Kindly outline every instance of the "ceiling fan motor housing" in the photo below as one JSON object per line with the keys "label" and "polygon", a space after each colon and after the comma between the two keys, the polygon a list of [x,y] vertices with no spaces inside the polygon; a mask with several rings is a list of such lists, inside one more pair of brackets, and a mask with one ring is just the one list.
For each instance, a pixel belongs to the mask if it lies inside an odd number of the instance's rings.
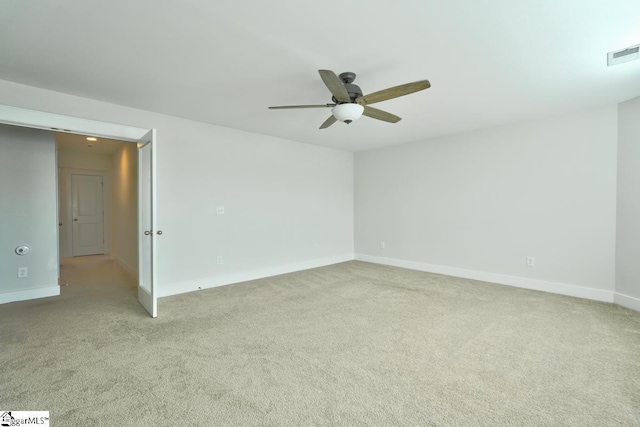
{"label": "ceiling fan motor housing", "polygon": [[359,86],[356,85],[351,83],[348,83],[344,85],[352,100],[353,101],[359,97],[363,97],[363,93]]}
{"label": "ceiling fan motor housing", "polygon": [[[363,96],[363,93],[359,86],[352,83],[356,79],[356,74],[352,72],[344,72],[339,75],[339,79],[341,80],[345,87],[350,97],[352,104],[358,98]],[[339,104],[341,103],[334,97],[332,97],[333,102]]]}
{"label": "ceiling fan motor housing", "polygon": [[[344,85],[351,99],[351,102],[355,102],[356,99],[363,96],[363,93],[359,86],[356,85],[351,83],[345,83]],[[334,103],[339,103],[335,97],[331,97]]]}

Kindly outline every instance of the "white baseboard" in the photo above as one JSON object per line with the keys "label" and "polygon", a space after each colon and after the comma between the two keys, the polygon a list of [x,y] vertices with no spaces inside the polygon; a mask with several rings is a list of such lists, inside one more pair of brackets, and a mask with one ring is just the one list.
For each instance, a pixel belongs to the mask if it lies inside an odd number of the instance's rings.
{"label": "white baseboard", "polygon": [[623,307],[629,308],[629,309],[640,312],[640,298],[638,298],[619,293],[615,293],[614,300],[615,303]]}
{"label": "white baseboard", "polygon": [[362,261],[440,274],[494,283],[521,288],[529,289],[605,302],[614,302],[614,292],[567,284],[493,273],[423,263],[361,254],[356,254],[354,259]]}
{"label": "white baseboard", "polygon": [[139,277],[139,274],[137,270],[132,267],[132,266],[125,262],[116,254],[111,253],[111,258],[124,270],[133,278],[137,281]]}
{"label": "white baseboard", "polygon": [[270,277],[329,265],[354,260],[354,254],[345,254],[338,256],[318,259],[250,271],[226,274],[189,281],[162,285],[159,293],[159,297],[163,297],[227,285]]}
{"label": "white baseboard", "polygon": [[53,286],[10,292],[0,293],[0,304],[42,298],[56,296],[60,295],[60,286],[57,285]]}

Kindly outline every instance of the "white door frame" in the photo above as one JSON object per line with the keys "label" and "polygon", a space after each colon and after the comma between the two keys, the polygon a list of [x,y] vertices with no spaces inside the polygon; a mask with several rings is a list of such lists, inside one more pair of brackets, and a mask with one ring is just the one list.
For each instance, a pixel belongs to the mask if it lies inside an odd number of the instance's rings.
{"label": "white door frame", "polygon": [[109,180],[110,176],[109,172],[85,169],[75,169],[63,168],[65,176],[65,192],[66,198],[65,202],[66,210],[66,217],[63,219],[66,223],[66,232],[67,246],[65,249],[65,253],[73,257],[73,234],[72,230],[73,226],[73,214],[72,201],[73,197],[72,193],[71,176],[75,174],[101,176],[103,180],[103,208],[104,212],[103,219],[103,224],[104,242],[103,249],[105,254],[110,254],[110,248],[110,184]]}
{"label": "white door frame", "polygon": [[[141,128],[74,117],[32,110],[0,104],[0,123],[17,126],[60,132],[88,135],[137,143],[142,138],[153,129],[147,128]],[[156,200],[156,185],[153,181],[152,190],[152,198]],[[139,250],[141,249],[142,239],[140,235],[142,231],[138,229],[138,242]],[[157,147],[157,142],[154,142],[154,152]],[[153,221],[157,223],[157,213]],[[153,281],[158,282],[156,275]],[[155,163],[153,167],[155,171]]]}

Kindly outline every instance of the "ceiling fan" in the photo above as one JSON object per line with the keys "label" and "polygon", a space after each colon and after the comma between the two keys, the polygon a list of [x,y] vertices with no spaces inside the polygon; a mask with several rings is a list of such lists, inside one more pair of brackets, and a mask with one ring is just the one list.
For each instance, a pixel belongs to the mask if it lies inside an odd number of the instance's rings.
{"label": "ceiling fan", "polygon": [[326,129],[338,120],[348,124],[357,119],[362,115],[372,118],[396,124],[401,118],[393,114],[368,106],[371,104],[403,96],[426,89],[431,86],[429,80],[422,80],[393,87],[372,93],[364,96],[359,86],[353,84],[356,74],[352,72],[343,72],[339,76],[330,70],[318,70],[320,76],[332,95],[332,103],[312,105],[272,106],[268,109],[290,109],[313,108],[332,108],[332,114],[319,128]]}

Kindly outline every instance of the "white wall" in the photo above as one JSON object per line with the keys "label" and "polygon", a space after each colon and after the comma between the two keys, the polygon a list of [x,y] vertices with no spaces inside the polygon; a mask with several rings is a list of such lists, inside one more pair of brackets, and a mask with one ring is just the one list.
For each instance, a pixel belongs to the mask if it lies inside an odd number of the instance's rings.
{"label": "white wall", "polygon": [[[198,278],[207,278],[212,271],[220,272],[222,282],[231,282],[345,260],[353,259],[353,154],[217,127],[215,133],[206,131],[212,126],[195,124],[190,127],[164,130],[164,137],[177,143],[160,145],[158,156],[168,161],[157,168],[172,196],[163,190],[159,197],[163,246],[170,245],[172,257],[163,261],[185,267],[165,271],[163,276],[187,290],[206,283]],[[216,206],[225,206],[225,215],[216,215]],[[216,266],[216,256],[223,256],[223,265]]]}
{"label": "white wall", "polygon": [[138,241],[137,237],[138,217],[138,181],[137,177],[138,167],[138,153],[135,143],[125,143],[112,157],[111,190],[111,256],[126,270],[134,277],[138,278]]}
{"label": "white wall", "polygon": [[640,311],[640,97],[619,105],[618,128],[618,166],[617,223],[616,276],[616,302],[636,310]]}
{"label": "white wall", "polygon": [[[82,98],[0,80],[0,104],[158,130],[157,158],[159,227],[165,234],[158,238],[159,291],[164,295],[228,283],[347,260],[353,258],[353,155],[347,152],[307,145]],[[226,215],[216,216],[214,208],[219,205],[225,206]],[[218,255],[225,257],[222,265],[217,265],[215,261]]]}
{"label": "white wall", "polygon": [[[617,110],[614,105],[565,116],[478,131],[450,137],[355,154],[355,242],[356,258],[490,281],[609,301],[613,300],[615,269],[616,161]],[[525,262],[527,256],[535,257],[536,267],[526,267]],[[386,248],[381,250],[380,241],[385,241]]]}
{"label": "white wall", "polygon": [[[0,303],[55,295],[59,295],[58,276],[56,193],[55,144],[52,132],[0,125],[0,282]],[[13,252],[18,245],[28,245],[32,251],[26,255],[20,256]],[[18,267],[28,267],[28,278],[17,278]]]}
{"label": "white wall", "polygon": [[112,167],[112,156],[107,154],[97,154],[66,150],[58,150],[58,168],[81,169],[104,171],[110,171]]}

